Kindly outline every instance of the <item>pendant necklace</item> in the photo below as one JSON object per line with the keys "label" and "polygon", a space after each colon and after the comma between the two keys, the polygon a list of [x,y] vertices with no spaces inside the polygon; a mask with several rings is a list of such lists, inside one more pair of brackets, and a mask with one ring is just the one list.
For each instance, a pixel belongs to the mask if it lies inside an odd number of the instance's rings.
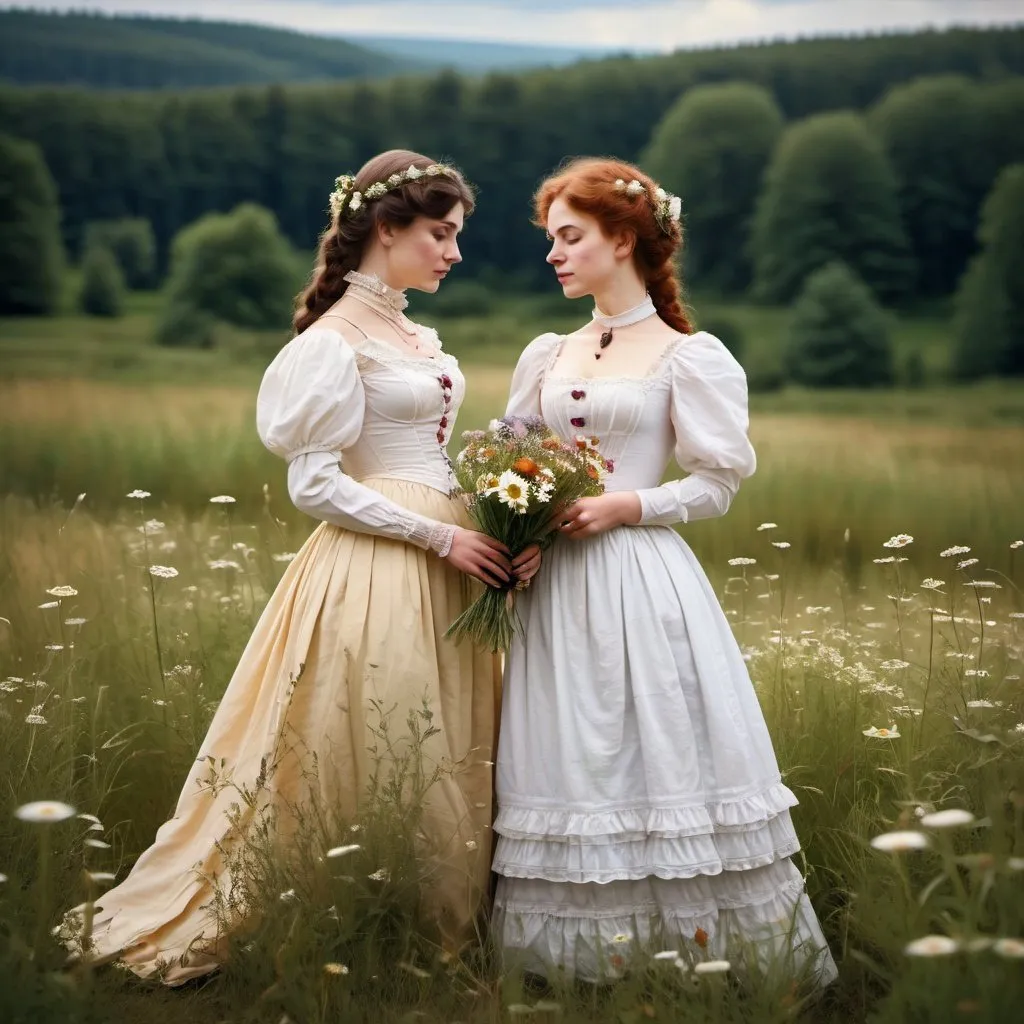
{"label": "pendant necklace", "polygon": [[594,358],[599,360],[603,352],[613,341],[613,328],[631,326],[657,314],[657,310],[648,292],[642,302],[636,306],[619,314],[609,315],[602,312],[596,305],[592,313],[592,319],[605,329],[601,335],[599,343],[600,351],[594,353]]}

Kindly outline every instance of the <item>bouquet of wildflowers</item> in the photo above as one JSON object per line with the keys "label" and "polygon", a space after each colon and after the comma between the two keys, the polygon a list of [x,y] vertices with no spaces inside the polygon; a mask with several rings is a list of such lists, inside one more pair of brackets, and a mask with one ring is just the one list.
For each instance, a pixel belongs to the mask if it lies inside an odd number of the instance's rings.
{"label": "bouquet of wildflowers", "polygon": [[[464,447],[454,464],[456,478],[468,498],[468,510],[481,531],[505,544],[514,557],[532,543],[545,543],[553,534],[551,521],[558,509],[566,508],[582,497],[599,495],[604,491],[603,480],[614,466],[598,452],[598,438],[578,436],[567,442],[557,435],[538,417],[493,420],[486,431],[470,431],[463,434]],[[457,642],[467,638],[492,650],[507,650],[514,632],[514,598],[509,594],[514,582],[505,589],[488,587],[450,627],[446,635]]]}

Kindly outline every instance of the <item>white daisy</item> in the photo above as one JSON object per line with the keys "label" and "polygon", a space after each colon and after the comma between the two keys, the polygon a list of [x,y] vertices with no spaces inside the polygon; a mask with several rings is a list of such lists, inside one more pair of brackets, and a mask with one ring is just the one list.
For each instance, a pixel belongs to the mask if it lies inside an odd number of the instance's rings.
{"label": "white daisy", "polygon": [[727,960],[711,960],[697,963],[694,967],[694,974],[711,974],[728,972],[731,968],[731,963]]}
{"label": "white daisy", "polygon": [[65,803],[56,801],[35,801],[20,806],[14,812],[16,817],[23,821],[34,823],[51,823],[66,820],[76,814],[75,808]]}
{"label": "white daisy", "polygon": [[499,478],[497,494],[500,501],[515,511],[523,512],[528,508],[529,486],[527,480],[510,470],[506,470]]}
{"label": "white daisy", "polygon": [[956,808],[950,808],[921,816],[920,822],[924,827],[936,829],[952,828],[970,825],[976,820],[974,815],[967,810]]}
{"label": "white daisy", "polygon": [[884,833],[872,838],[870,842],[871,847],[882,852],[904,852],[929,848],[931,842],[928,836],[922,832],[911,830],[901,830]]}
{"label": "white daisy", "polygon": [[947,936],[939,935],[930,935],[914,940],[905,946],[904,953],[909,956],[926,957],[948,956],[956,952],[960,947],[957,941]]}

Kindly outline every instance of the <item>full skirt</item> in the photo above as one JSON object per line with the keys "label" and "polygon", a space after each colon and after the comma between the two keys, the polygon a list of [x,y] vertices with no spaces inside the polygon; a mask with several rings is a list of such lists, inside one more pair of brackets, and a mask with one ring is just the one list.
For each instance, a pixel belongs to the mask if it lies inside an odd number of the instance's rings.
{"label": "full skirt", "polygon": [[[409,544],[321,524],[292,561],[260,618],[213,719],[172,815],[123,881],[98,899],[92,929],[92,957],[117,957],[136,973],[174,985],[215,969],[224,958],[227,935],[213,908],[215,892],[229,889],[231,857],[268,807],[274,812],[275,841],[286,847],[289,815],[313,797],[340,820],[356,820],[375,767],[373,749],[384,714],[390,735],[400,742],[408,715],[429,706],[437,732],[421,747],[428,774],[442,766],[441,778],[426,790],[421,828],[430,867],[425,899],[448,946],[470,937],[488,887],[495,715],[499,672],[494,655],[443,639],[448,626],[476,595],[475,584],[444,561]],[[423,485],[388,478],[364,481],[404,507],[444,522],[469,525],[462,502]],[[252,802],[238,799],[241,790],[258,794]]]}
{"label": "full skirt", "polygon": [[835,975],[834,963],[791,856],[800,849],[789,813],[798,800],[782,782],[766,724],[739,648],[704,571],[680,536],[668,527],[625,527],[585,541],[556,543],[533,585],[516,600],[523,627],[507,657],[497,772],[495,937],[506,964],[541,974],[596,981],[619,973],[631,955],[668,948],[695,959],[734,957],[828,983]]}

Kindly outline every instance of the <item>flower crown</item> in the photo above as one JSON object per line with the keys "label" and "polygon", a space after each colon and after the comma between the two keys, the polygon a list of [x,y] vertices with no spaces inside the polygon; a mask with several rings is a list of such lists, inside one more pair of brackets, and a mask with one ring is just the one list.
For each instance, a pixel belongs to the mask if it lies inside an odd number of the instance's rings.
{"label": "flower crown", "polygon": [[622,178],[615,180],[615,191],[624,192],[630,196],[645,194],[651,200],[654,210],[654,216],[661,230],[666,234],[671,234],[671,223],[679,224],[681,215],[681,199],[660,187],[655,188],[653,196],[649,193],[644,183],[634,178],[628,183]]}
{"label": "flower crown", "polygon": [[375,182],[359,192],[355,188],[356,178],[351,175],[341,175],[335,179],[335,188],[329,198],[332,217],[338,217],[343,211],[354,215],[370,202],[379,199],[387,193],[424,177],[446,176],[456,178],[460,175],[454,167],[436,163],[420,169],[412,163],[405,171],[394,173],[384,181]]}

